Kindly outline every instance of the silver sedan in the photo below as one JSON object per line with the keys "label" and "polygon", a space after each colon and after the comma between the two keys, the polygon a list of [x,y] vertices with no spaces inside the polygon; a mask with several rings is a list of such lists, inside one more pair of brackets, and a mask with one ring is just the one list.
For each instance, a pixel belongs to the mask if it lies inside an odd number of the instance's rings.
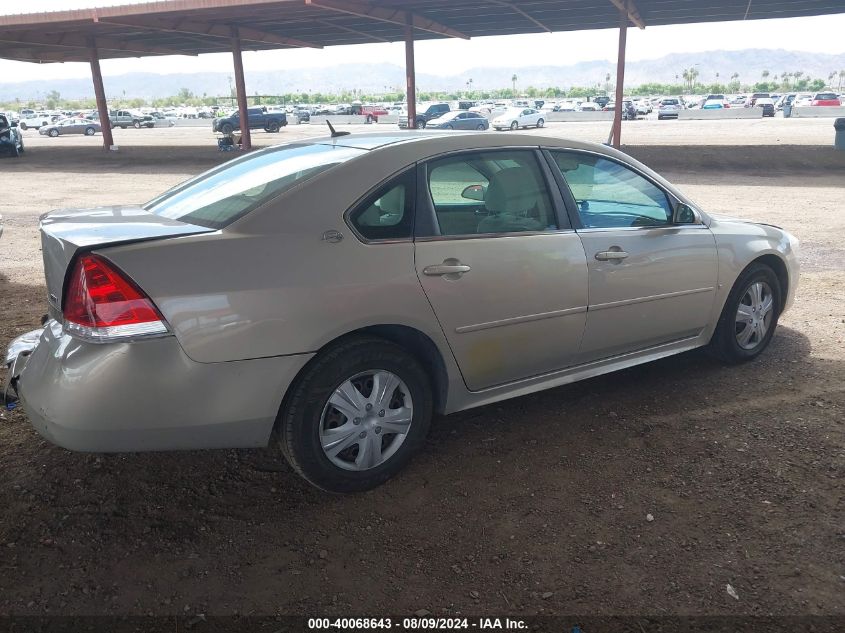
{"label": "silver sedan", "polygon": [[373,488],[398,472],[422,446],[434,413],[446,414],[554,387],[704,346],[730,364],[753,359],[769,345],[780,315],[791,305],[798,281],[797,240],[781,228],[710,215],[659,175],[624,154],[603,146],[531,135],[409,133],[336,136],[274,147],[245,155],[177,186],[141,207],[121,206],[49,213],[40,222],[49,313],[45,327],[20,337],[9,348],[7,400],[18,395],[34,427],[52,442],[77,451],[124,451],[277,446],[297,471],[321,489],[344,492]]}

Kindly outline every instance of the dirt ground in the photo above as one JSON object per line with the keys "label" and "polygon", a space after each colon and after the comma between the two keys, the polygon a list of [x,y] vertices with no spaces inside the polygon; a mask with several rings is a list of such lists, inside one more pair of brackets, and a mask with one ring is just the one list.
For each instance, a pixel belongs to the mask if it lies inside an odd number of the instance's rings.
{"label": "dirt ground", "polygon": [[[666,175],[710,211],[758,219],[786,227],[802,240],[802,277],[794,309],[785,315],[768,351],[747,366],[725,367],[697,351],[591,380],[436,420],[425,450],[400,477],[370,493],[345,497],[323,495],[293,475],[273,450],[103,455],[72,454],[39,438],[20,409],[0,415],[0,615],[211,614],[387,615],[427,610],[435,614],[845,615],[845,246],[845,154],[833,152],[831,122],[776,120],[718,128],[710,122],[632,122],[624,127],[629,151]],[[141,201],[232,155],[217,153],[209,130],[117,130],[118,153],[101,152],[97,139],[47,139],[28,132],[25,158],[0,162],[5,185],[0,207],[7,228],[0,241],[0,349],[17,334],[37,326],[45,305],[36,216],[52,208]],[[604,140],[607,125],[547,127],[546,133]],[[274,136],[258,133],[258,145],[314,134],[302,125]]]}

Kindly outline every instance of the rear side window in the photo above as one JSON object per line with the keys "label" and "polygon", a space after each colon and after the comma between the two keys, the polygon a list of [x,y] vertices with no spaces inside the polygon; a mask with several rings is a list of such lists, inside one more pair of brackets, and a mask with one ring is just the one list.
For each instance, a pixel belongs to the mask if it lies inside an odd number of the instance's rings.
{"label": "rear side window", "polygon": [[366,198],[349,213],[348,219],[359,235],[368,241],[410,239],[413,232],[413,210],[415,171],[412,169],[381,186]]}
{"label": "rear side window", "polygon": [[293,144],[259,151],[221,165],[181,184],[144,205],[144,209],[154,214],[188,223],[215,229],[223,228],[266,202],[316,175],[350,159],[366,154],[366,150],[332,145],[310,144]]}

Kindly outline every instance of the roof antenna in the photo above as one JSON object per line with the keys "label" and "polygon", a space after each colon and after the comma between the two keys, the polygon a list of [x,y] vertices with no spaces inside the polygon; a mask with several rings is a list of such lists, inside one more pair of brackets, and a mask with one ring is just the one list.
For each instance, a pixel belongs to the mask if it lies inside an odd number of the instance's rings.
{"label": "roof antenna", "polygon": [[351,133],[348,131],[336,131],[329,120],[327,118],[326,121],[331,133],[331,138],[335,138],[346,135],[348,135]]}

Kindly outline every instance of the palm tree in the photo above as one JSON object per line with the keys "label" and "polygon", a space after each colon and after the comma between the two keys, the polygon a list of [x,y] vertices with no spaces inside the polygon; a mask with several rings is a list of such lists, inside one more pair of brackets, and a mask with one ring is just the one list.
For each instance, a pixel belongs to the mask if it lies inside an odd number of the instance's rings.
{"label": "palm tree", "polygon": [[731,85],[736,84],[736,87],[739,88],[739,74],[735,71],[731,76]]}
{"label": "palm tree", "polygon": [[781,77],[782,82],[786,88],[787,90],[789,87],[789,80],[790,74],[786,72],[782,72],[780,77]]}
{"label": "palm tree", "polygon": [[839,79],[838,90],[842,89],[843,82],[845,82],[845,69],[839,71],[838,76]]}
{"label": "palm tree", "polygon": [[517,95],[516,94],[516,83],[519,77],[515,74],[513,74],[511,78],[512,84],[512,90],[514,99]]}
{"label": "palm tree", "polygon": [[771,73],[767,70],[763,70],[761,76],[763,81],[766,81],[770,74]]}

